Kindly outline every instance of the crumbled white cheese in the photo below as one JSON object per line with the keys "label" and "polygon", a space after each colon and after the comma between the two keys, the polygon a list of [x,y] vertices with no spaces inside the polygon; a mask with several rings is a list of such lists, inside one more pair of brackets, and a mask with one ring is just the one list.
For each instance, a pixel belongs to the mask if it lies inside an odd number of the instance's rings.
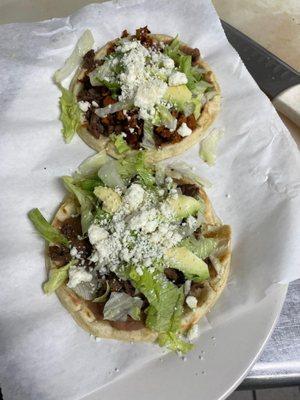
{"label": "crumbled white cheese", "polygon": [[186,304],[193,310],[197,307],[197,298],[194,296],[187,296],[186,300]]}
{"label": "crumbled white cheese", "polygon": [[93,245],[107,238],[109,234],[108,233],[106,230],[99,226],[94,224],[93,224],[89,227],[88,232],[89,240],[92,245]]}
{"label": "crumbled white cheese", "polygon": [[138,274],[138,275],[142,276],[143,275],[143,271],[141,267],[139,265],[136,269],[136,271]]}
{"label": "crumbled white cheese", "polygon": [[173,59],[172,59],[168,57],[164,57],[162,61],[165,68],[169,69],[173,69],[175,65],[174,66],[174,62]]}
{"label": "crumbled white cheese", "polygon": [[96,107],[97,109],[99,106],[97,102],[93,100],[92,102],[92,106]]}
{"label": "crumbled white cheese", "polygon": [[67,286],[70,288],[75,288],[79,283],[84,282],[91,282],[93,278],[92,274],[91,274],[84,269],[85,268],[75,266],[71,266],[69,270],[69,280]]}
{"label": "crumbled white cheese", "polygon": [[141,185],[137,184],[132,184],[126,191],[124,198],[124,203],[128,205],[131,210],[135,210],[139,208],[139,207],[143,201],[145,192]]}
{"label": "crumbled white cheese", "polygon": [[192,131],[187,125],[184,121],[179,128],[178,131],[177,131],[180,136],[185,137],[189,136],[192,132]]}
{"label": "crumbled white cheese", "polygon": [[90,109],[91,104],[87,101],[80,101],[79,100],[78,105],[81,111],[85,112],[88,111],[89,107]]}
{"label": "crumbled white cheese", "polygon": [[151,111],[153,110],[155,105],[158,104],[166,91],[168,87],[166,83],[158,79],[151,79],[148,81],[146,81],[139,85],[134,100],[134,105],[140,108],[140,114],[145,120],[145,115],[147,118],[147,111],[151,116]]}
{"label": "crumbled white cheese", "polygon": [[118,46],[116,50],[121,52],[124,53],[137,48],[139,44],[138,42],[133,40],[133,41],[124,40],[121,44],[121,45]]}
{"label": "crumbled white cheese", "polygon": [[77,248],[76,247],[72,247],[70,251],[71,258],[72,257],[76,257],[78,254]]}
{"label": "crumbled white cheese", "polygon": [[189,81],[188,80],[185,74],[181,72],[175,71],[170,75],[168,82],[170,87],[171,86],[176,86],[185,84]]}
{"label": "crumbled white cheese", "polygon": [[192,216],[189,216],[187,219],[187,223],[189,228],[193,231],[196,230],[198,223],[197,219]]}

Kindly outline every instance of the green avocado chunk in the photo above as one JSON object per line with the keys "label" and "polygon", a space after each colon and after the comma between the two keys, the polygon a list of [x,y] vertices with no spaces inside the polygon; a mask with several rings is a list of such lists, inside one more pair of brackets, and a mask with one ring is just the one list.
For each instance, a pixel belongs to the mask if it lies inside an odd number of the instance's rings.
{"label": "green avocado chunk", "polygon": [[191,251],[184,247],[177,247],[167,250],[166,256],[169,262],[171,267],[177,269],[190,276],[196,276],[198,281],[205,280],[209,278],[209,272],[208,267],[206,263],[191,252]]}
{"label": "green avocado chunk", "polygon": [[170,206],[174,213],[176,219],[182,219],[192,215],[194,215],[201,209],[201,205],[200,202],[192,197],[184,195],[178,195],[178,197],[176,198],[171,198],[167,199],[167,204]]}
{"label": "green avocado chunk", "polygon": [[164,99],[174,104],[176,104],[182,106],[186,103],[190,102],[192,97],[192,93],[191,92],[186,85],[178,85],[180,86],[176,86],[168,87],[164,95]]}
{"label": "green avocado chunk", "polygon": [[121,198],[113,189],[101,186],[99,186],[94,189],[94,193],[97,198],[103,202],[102,207],[103,210],[108,212],[109,213],[115,213],[119,208],[122,202]]}

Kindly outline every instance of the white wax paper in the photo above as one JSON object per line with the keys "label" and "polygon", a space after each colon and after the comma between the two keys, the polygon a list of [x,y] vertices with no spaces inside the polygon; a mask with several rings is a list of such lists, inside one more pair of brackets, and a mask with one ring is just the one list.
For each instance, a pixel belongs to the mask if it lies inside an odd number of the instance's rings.
{"label": "white wax paper", "polygon": [[71,173],[82,160],[93,153],[77,136],[70,145],[64,144],[60,130],[58,103],[59,92],[51,79],[54,72],[64,61],[85,29],[90,27],[99,46],[119,35],[125,27],[131,31],[147,24],[152,31],[174,35],[178,33],[182,40],[199,49],[217,75],[222,91],[222,110],[214,126],[227,129],[220,144],[218,161],[214,168],[210,168],[198,158],[198,145],[181,156],[178,160],[187,160],[205,177],[214,184],[209,193],[217,212],[233,229],[233,252],[232,269],[228,285],[220,301],[209,317],[210,324],[222,324],[225,319],[232,318],[260,300],[274,283],[288,282],[300,277],[299,223],[300,162],[297,148],[269,101],[259,89],[226,39],[215,11],[207,0],[142,1],[123,1],[87,6],[69,17],[36,23],[4,25],[0,27],[0,50],[1,196],[1,286],[0,297],[1,349],[0,378],[5,400],[34,400],[79,399],[129,370],[161,355],[161,349],[151,345],[121,343],[103,340],[98,344],[78,327],[60,304],[55,295],[49,297],[42,295],[41,284],[45,279],[43,243],[37,236],[26,215],[31,208],[39,207],[46,217],[51,217],[64,194],[59,176]]}

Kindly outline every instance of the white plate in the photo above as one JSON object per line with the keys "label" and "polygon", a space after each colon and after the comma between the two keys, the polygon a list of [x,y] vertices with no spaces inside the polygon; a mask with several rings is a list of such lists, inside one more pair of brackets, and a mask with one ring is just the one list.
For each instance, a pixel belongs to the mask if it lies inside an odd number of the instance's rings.
{"label": "white plate", "polygon": [[168,354],[161,360],[156,360],[142,367],[139,371],[113,381],[102,389],[84,397],[84,400],[111,400],[115,399],[146,400],[180,400],[184,399],[219,400],[225,399],[238,385],[245,376],[261,352],[275,325],[285,299],[287,289],[287,285],[282,285],[277,287],[249,312],[241,314],[236,318],[217,328],[204,332],[197,341],[195,350],[188,355],[186,361],[173,354]]}

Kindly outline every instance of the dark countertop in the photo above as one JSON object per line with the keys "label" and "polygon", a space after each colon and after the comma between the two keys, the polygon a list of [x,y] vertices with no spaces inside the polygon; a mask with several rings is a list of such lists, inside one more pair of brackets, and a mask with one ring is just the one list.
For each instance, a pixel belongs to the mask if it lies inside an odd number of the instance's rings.
{"label": "dark countertop", "polygon": [[259,359],[254,365],[243,382],[238,389],[257,389],[261,388],[300,385],[300,279],[289,285],[286,299],[277,324],[271,337],[268,341]]}

